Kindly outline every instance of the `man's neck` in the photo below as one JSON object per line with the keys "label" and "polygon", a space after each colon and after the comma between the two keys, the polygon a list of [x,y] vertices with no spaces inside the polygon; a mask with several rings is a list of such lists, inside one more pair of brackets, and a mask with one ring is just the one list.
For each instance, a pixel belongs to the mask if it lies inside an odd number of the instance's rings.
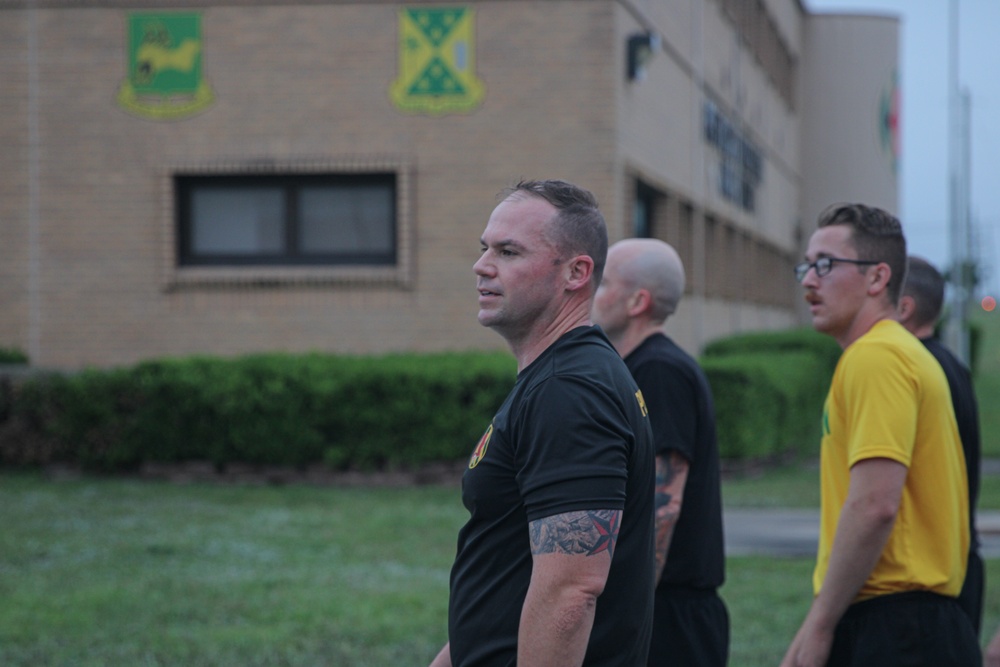
{"label": "man's neck", "polygon": [[918,339],[923,340],[928,339],[933,337],[935,332],[935,328],[933,324],[928,324],[912,328],[906,326]]}
{"label": "man's neck", "polygon": [[648,338],[653,335],[663,333],[663,323],[655,323],[647,321],[641,323],[633,320],[633,324],[616,340],[611,341],[616,350],[623,359],[625,358],[638,347]]}
{"label": "man's neck", "polygon": [[870,331],[875,325],[884,320],[890,320],[897,321],[895,309],[887,304],[877,306],[872,302],[869,307],[858,312],[852,324],[844,334],[834,337],[844,350],[858,339]]}
{"label": "man's neck", "polygon": [[524,336],[517,339],[506,339],[517,361],[517,369],[519,373],[528,366],[561,337],[570,330],[583,326],[591,326],[591,321],[589,316],[590,308],[590,301],[566,305],[553,319],[531,330]]}

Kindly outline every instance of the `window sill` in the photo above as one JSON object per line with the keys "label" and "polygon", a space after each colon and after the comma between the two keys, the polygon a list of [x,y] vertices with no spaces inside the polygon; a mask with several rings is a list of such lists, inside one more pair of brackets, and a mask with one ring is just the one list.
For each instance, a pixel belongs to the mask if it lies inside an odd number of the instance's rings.
{"label": "window sill", "polygon": [[324,267],[220,267],[178,267],[172,270],[165,280],[165,291],[174,291],[205,288],[222,289],[309,287],[314,286],[359,286],[393,287],[409,290],[412,286],[412,277],[400,267],[346,266]]}

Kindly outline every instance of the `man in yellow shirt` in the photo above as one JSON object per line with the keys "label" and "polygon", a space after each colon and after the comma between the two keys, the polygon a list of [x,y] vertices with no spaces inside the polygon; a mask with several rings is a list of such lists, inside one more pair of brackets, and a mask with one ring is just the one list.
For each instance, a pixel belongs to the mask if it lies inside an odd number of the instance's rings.
{"label": "man in yellow shirt", "polygon": [[900,221],[883,210],[859,204],[833,205],[823,212],[807,247],[806,260],[794,269],[804,289],[814,329],[834,337],[843,349],[824,408],[821,453],[821,518],[819,548],[813,580],[815,598],[782,663],[783,667],[928,665],[980,665],[978,642],[969,619],[955,601],[964,580],[969,541],[967,480],[961,446],[945,374],[929,352],[894,319],[908,259]]}

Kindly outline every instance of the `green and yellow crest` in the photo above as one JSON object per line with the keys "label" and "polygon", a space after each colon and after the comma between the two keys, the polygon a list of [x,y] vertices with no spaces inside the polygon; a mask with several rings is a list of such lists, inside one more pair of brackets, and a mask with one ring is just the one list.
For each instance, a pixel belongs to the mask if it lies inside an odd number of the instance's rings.
{"label": "green and yellow crest", "polygon": [[473,111],[483,99],[485,87],[475,74],[474,10],[466,7],[432,7],[428,8],[402,8],[398,12],[399,30],[399,76],[390,86],[390,97],[397,108],[404,112],[433,114],[460,113]]}
{"label": "green and yellow crest", "polygon": [[129,65],[127,78],[120,87],[117,98],[120,105],[130,112],[143,117],[158,119],[175,119],[198,113],[213,100],[213,93],[202,75],[202,44],[199,14],[140,14],[129,15],[128,38]]}

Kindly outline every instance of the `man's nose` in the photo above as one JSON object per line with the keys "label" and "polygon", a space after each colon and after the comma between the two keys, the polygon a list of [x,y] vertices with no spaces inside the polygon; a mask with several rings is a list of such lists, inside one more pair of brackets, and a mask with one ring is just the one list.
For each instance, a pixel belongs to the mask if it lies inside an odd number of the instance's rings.
{"label": "man's nose", "polygon": [[800,282],[803,287],[814,287],[818,281],[818,276],[815,265],[810,265],[807,269]]}
{"label": "man's nose", "polygon": [[473,265],[473,270],[476,275],[488,275],[492,272],[491,265],[487,259],[487,253],[484,252]]}

